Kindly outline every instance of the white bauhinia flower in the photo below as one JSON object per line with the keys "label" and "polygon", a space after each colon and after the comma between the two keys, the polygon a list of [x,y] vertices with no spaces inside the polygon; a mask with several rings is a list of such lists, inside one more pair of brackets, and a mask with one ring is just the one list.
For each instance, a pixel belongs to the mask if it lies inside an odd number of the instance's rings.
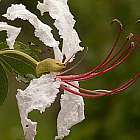
{"label": "white bauhinia flower", "polygon": [[[105,60],[100,64],[87,73],[76,75],[63,75],[66,71],[58,74],[50,69],[50,74],[43,75],[39,78],[33,79],[25,90],[19,90],[16,96],[19,108],[19,111],[24,132],[26,140],[34,140],[36,133],[37,122],[33,122],[28,118],[28,114],[35,109],[40,111],[41,113],[45,111],[45,109],[50,107],[55,100],[59,92],[59,88],[63,88],[64,92],[61,96],[60,105],[61,103],[61,109],[58,115],[57,122],[57,130],[58,134],[54,139],[63,139],[63,137],[68,135],[72,126],[80,122],[85,118],[84,113],[84,104],[83,97],[95,98],[105,96],[109,96],[117,94],[121,91],[126,89],[136,81],[140,77],[139,73],[127,82],[119,87],[111,90],[90,90],[79,88],[79,84],[75,81],[86,80],[98,76],[102,75],[107,72],[115,68],[119,65],[126,60],[126,58],[130,55],[132,51],[131,49],[136,48],[131,40],[127,40],[131,42],[129,45],[132,46],[125,50],[118,52],[112,56],[114,61],[110,65],[109,61],[110,63],[112,53],[116,46],[116,44],[113,46],[111,51]],[[43,16],[43,12],[49,12],[50,16],[55,20],[54,24],[58,30],[60,36],[63,40],[62,52],[60,51],[59,47],[59,42],[55,40],[51,31],[51,27],[45,24],[38,19],[36,15],[27,10],[25,6],[21,4],[12,4],[12,6],[7,9],[7,13],[3,15],[5,17],[10,20],[14,20],[18,18],[29,21],[35,28],[35,36],[39,38],[45,45],[53,48],[55,57],[55,60],[49,62],[55,62],[59,68],[66,65],[62,64],[63,56],[66,57],[65,64],[70,61],[72,61],[75,55],[78,51],[82,51],[83,49],[79,44],[80,40],[76,31],[74,27],[75,22],[67,4],[67,0],[43,0],[43,3],[38,3],[37,7],[40,11]],[[6,23],[0,22],[0,31],[6,30],[8,36],[7,43],[11,49],[13,46],[14,42],[20,31],[20,28],[10,26]],[[116,20],[114,21],[119,23],[120,27],[120,31],[122,30],[120,22]],[[41,62],[37,62],[38,67]],[[44,70],[44,67],[48,65],[44,65],[42,69]],[[124,52],[127,54],[124,57]],[[130,33],[131,37],[129,39],[133,37]],[[116,40],[118,42],[118,36]],[[50,68],[51,67],[50,63],[49,64]],[[119,57],[115,56],[119,55]]]}
{"label": "white bauhinia flower", "polygon": [[[57,96],[60,87],[64,90],[64,94],[62,94],[60,102],[61,106],[61,109],[58,115],[57,122],[57,130],[58,134],[54,139],[63,139],[63,137],[68,135],[72,126],[80,122],[85,118],[84,113],[84,102],[82,96],[84,97],[95,98],[105,96],[109,96],[117,94],[121,91],[126,89],[136,81],[140,77],[139,73],[127,82],[119,87],[111,90],[90,90],[79,88],[79,84],[75,81],[86,80],[98,76],[102,75],[107,72],[115,68],[119,65],[126,60],[126,59],[131,53],[135,43],[131,42],[129,49],[126,46],[126,50],[121,51],[119,52],[121,57],[116,58],[109,66],[108,62],[111,60],[110,56],[112,53],[112,51],[116,46],[114,44],[111,51],[105,60],[100,64],[87,73],[76,75],[63,75],[66,71],[58,74],[50,69],[50,74],[43,75],[39,78],[32,80],[29,85],[24,91],[19,89],[16,96],[18,103],[21,120],[26,140],[34,140],[36,134],[36,130],[37,122],[33,122],[28,118],[28,114],[33,110],[39,110],[41,113],[45,111],[45,109],[51,106]],[[41,22],[35,15],[25,8],[25,6],[21,4],[17,4],[13,5],[7,9],[7,12],[4,16],[11,20],[18,18],[29,21],[33,25],[35,29],[35,34],[45,45],[53,48],[55,56],[55,60],[49,62],[53,63],[55,61],[58,67],[65,66],[62,62],[64,54],[66,58],[65,62],[71,59],[71,62],[74,55],[79,51],[83,50],[83,48],[79,46],[80,41],[77,33],[74,27],[75,21],[69,10],[69,8],[67,4],[67,0],[44,0],[43,3],[39,3],[37,7],[41,12],[42,15],[46,10],[55,21],[54,24],[59,31],[60,35],[63,41],[62,53],[58,46],[59,46],[59,42],[55,40],[51,31],[52,29],[47,25]],[[16,32],[11,32],[12,29],[17,29],[13,27],[9,27],[5,24],[4,28],[0,27],[1,30],[6,29],[8,33],[8,37],[11,47],[13,44],[19,32],[19,28]],[[123,51],[126,51],[126,56],[122,55],[125,53]],[[38,62],[37,66],[39,66],[41,62]],[[114,52],[114,56],[118,55],[118,52],[116,55]],[[44,66],[40,69],[44,70]],[[51,67],[50,63],[49,64],[50,68]],[[121,26],[120,21],[119,24]]]}
{"label": "white bauhinia flower", "polygon": [[66,61],[70,59],[72,55],[76,54],[78,51],[82,51],[83,49],[83,47],[80,47],[79,44],[81,42],[75,29],[74,30],[75,19],[74,21],[73,16],[70,12],[69,7],[67,4],[67,1],[69,0],[43,0],[43,3],[38,2],[37,8],[38,8],[43,16],[44,12],[49,12],[50,16],[55,20],[54,24],[59,31],[59,34],[63,40],[63,45],[62,52],[66,57]]}
{"label": "white bauhinia flower", "polygon": [[[60,50],[58,46],[59,45],[58,41],[55,40],[51,32],[52,29],[47,25],[43,23],[38,19],[36,15],[35,15],[25,8],[25,6],[21,4],[17,4],[13,5],[7,9],[7,13],[3,15],[8,18],[6,19],[13,20],[17,18],[20,18],[24,20],[27,20],[34,26],[35,30],[35,36],[37,36],[45,45],[53,48],[55,56],[55,59],[61,61],[62,63],[63,58],[63,54],[65,54],[67,60],[71,57],[73,56],[79,51],[83,50],[83,48],[79,46],[79,42],[80,42],[79,38],[75,30],[73,29],[75,21],[73,20],[73,16],[71,15],[68,7],[64,0],[61,6],[57,5],[55,5],[59,7],[55,7],[53,8],[58,8],[56,12],[56,15],[61,16],[62,13],[59,14],[58,11],[62,8],[61,12],[66,11],[67,11],[66,17],[65,18],[62,14],[62,19],[58,19],[58,20],[59,21],[55,22],[55,25],[59,31],[59,34],[62,36],[63,40],[63,44],[62,53]],[[54,73],[52,74],[48,74],[44,75],[37,79],[32,80],[29,85],[25,90],[18,90],[18,92],[16,96],[17,98],[19,109],[22,124],[24,131],[25,136],[27,140],[34,140],[36,134],[36,130],[37,122],[33,122],[29,119],[28,118],[28,113],[35,109],[40,110],[40,112],[44,112],[46,108],[50,107],[53,102],[54,102],[56,97],[59,92],[60,85],[63,83],[64,84],[61,80],[56,78]],[[62,95],[61,102],[61,109],[59,114],[58,117],[57,123],[58,135],[55,139],[61,139],[69,134],[69,129],[74,125],[78,123],[84,119],[84,102],[82,97],[77,95],[73,95],[68,92],[64,91],[65,95]],[[57,25],[60,20],[65,20],[61,22]],[[75,83],[78,87],[78,82],[74,82]],[[56,1],[53,1],[52,4],[54,3],[54,6]],[[55,18],[51,13],[52,18]],[[60,3],[57,0],[58,4]],[[49,5],[50,7],[51,9],[51,5]]]}
{"label": "white bauhinia flower", "polygon": [[6,30],[7,32],[7,38],[8,36],[7,40],[6,38],[7,44],[8,45],[10,49],[14,49],[14,46],[13,48],[15,41],[15,40],[19,34],[21,30],[21,28],[19,28],[9,25],[5,22],[0,22],[0,31]]}

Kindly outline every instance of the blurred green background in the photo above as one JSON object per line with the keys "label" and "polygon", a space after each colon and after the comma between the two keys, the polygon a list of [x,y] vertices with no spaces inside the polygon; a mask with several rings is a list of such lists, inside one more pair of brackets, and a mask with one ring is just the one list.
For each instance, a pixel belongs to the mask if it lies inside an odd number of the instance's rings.
{"label": "blurred green background", "polygon": [[[107,54],[111,47],[116,34],[116,26],[109,24],[113,18],[117,18],[121,20],[124,26],[125,30],[124,34],[122,38],[123,39],[131,32],[138,34],[140,34],[140,25],[135,23],[136,20],[140,18],[140,0],[69,0],[69,5],[72,13],[77,21],[75,27],[79,34],[80,38],[82,41],[81,45],[89,47],[89,50],[86,58],[83,62],[78,68],[73,71],[73,73],[79,73],[83,72],[87,70],[91,67],[96,66]],[[140,79],[134,86],[130,88],[122,94],[116,96],[110,97],[104,97],[99,99],[91,100],[85,99],[85,113],[86,119],[81,123],[72,127],[70,135],[63,140],[140,140],[140,86]],[[10,91],[4,105],[0,107],[0,140],[24,140],[21,124],[15,97],[17,88],[26,87],[21,83],[17,83],[14,76],[9,77]],[[139,49],[137,49],[127,62],[119,67],[113,71],[108,73],[101,77],[96,78],[85,82],[81,82],[81,86],[86,88],[93,89],[107,89],[119,86],[123,82],[130,78],[134,73],[138,72],[140,65],[139,61],[140,57],[138,53]],[[26,43],[30,41],[42,47],[43,43],[33,36],[33,28],[28,22],[19,20],[12,21],[8,21],[1,16],[2,14],[6,13],[6,9],[13,3],[21,3],[26,5],[29,10],[38,15],[39,18],[45,23],[49,24],[54,30],[58,39],[58,34],[56,30],[52,25],[53,20],[49,16],[47,13],[42,17],[41,17],[39,12],[36,8],[37,0],[3,0],[0,2],[0,21],[6,21],[10,24],[19,27],[23,27],[22,31],[17,40],[21,41]],[[35,121],[38,121],[38,132],[35,140],[53,140],[56,133],[56,120],[60,107],[58,98],[55,103],[41,115],[40,113],[35,111],[30,114],[30,118]],[[6,37],[6,32],[0,32],[0,41],[4,41]],[[45,55],[48,57],[48,54]]]}

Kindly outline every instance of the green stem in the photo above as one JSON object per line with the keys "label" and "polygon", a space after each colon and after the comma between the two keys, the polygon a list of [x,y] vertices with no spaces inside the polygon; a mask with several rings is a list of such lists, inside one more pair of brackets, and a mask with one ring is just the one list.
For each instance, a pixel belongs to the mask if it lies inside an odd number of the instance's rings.
{"label": "green stem", "polygon": [[38,63],[38,61],[37,61],[33,58],[27,54],[17,50],[2,50],[1,52],[0,50],[0,55],[12,54],[16,54],[21,56],[29,60],[35,65],[39,64]]}

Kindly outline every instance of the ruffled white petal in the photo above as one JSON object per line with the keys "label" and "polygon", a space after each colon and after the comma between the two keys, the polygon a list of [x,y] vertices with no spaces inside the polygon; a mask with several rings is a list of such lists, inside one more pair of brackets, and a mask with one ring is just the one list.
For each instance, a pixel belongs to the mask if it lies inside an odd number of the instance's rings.
{"label": "ruffled white petal", "polygon": [[21,30],[21,28],[19,28],[9,25],[5,22],[0,22],[0,31],[6,30],[7,32],[7,34],[8,38],[6,39],[7,43],[7,45],[8,45],[10,49],[14,49],[14,46],[13,48],[16,39],[19,34]]}
{"label": "ruffled white petal", "polygon": [[[12,4],[12,6],[7,9],[7,13],[3,15],[5,17],[10,20],[15,20],[17,18],[24,19],[22,20],[27,20],[34,26],[35,30],[35,36],[39,38],[46,46],[53,47],[55,48],[56,47],[58,51],[59,47],[58,49],[59,42],[55,40],[52,33],[51,32],[51,27],[50,27],[39,20],[36,15],[35,15],[28,10],[27,10],[25,6],[21,4]],[[60,51],[59,49],[59,55],[62,55]]]}
{"label": "ruffled white petal", "polygon": [[[63,139],[63,137],[69,135],[70,130],[69,129],[74,125],[80,122],[85,118],[84,113],[84,102],[82,97],[77,95],[72,94],[66,91],[65,91],[63,95],[61,97],[61,109],[58,115],[57,122],[57,128],[58,136],[55,137],[55,139]],[[74,87],[68,87],[74,90],[78,91],[79,90],[72,88]],[[72,82],[75,84],[78,86],[78,82]]]}
{"label": "ruffled white petal", "polygon": [[55,79],[55,76],[48,74],[50,75],[44,75],[37,79],[32,80],[30,84],[24,91],[20,90],[18,90],[18,92],[16,96],[18,103],[19,110],[21,119],[21,121],[23,128],[26,140],[34,140],[35,134],[36,136],[36,130],[37,122],[33,122],[29,119],[28,118],[28,113],[29,113],[34,109],[36,109],[40,111],[41,113],[45,111],[45,107],[46,108],[50,107],[53,102],[54,102],[58,92],[59,92],[60,82],[59,80]]}
{"label": "ruffled white petal", "polygon": [[54,19],[55,19],[55,23],[54,24],[59,31],[59,33],[63,39],[63,44],[62,53],[66,56],[66,60],[65,61],[69,60],[69,58],[70,58],[79,51],[82,51],[83,49],[83,48],[79,46],[80,41],[81,42],[75,29],[72,28],[74,28],[75,20],[73,19],[73,15],[71,14],[68,6],[67,3],[68,0],[43,0],[43,3],[38,2],[37,8],[40,10],[41,14],[45,13],[43,12],[49,12],[50,16]]}
{"label": "ruffled white petal", "polygon": [[53,47],[54,52],[55,60],[57,60],[61,62],[62,62],[63,58],[63,55],[59,48],[60,47]]}

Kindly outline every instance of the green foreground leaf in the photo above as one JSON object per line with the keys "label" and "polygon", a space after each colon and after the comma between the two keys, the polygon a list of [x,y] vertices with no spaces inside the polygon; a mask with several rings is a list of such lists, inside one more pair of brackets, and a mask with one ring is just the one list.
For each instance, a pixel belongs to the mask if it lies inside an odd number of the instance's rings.
{"label": "green foreground leaf", "polygon": [[0,51],[0,58],[6,62],[9,66],[11,66],[14,71],[19,74],[23,76],[27,74],[31,74],[36,75],[36,71],[35,70],[37,61],[28,55],[19,51],[11,50],[6,50],[4,51]]}
{"label": "green foreground leaf", "polygon": [[8,91],[8,80],[6,72],[4,66],[2,62],[0,62],[0,104],[1,106],[4,102],[6,98]]}

